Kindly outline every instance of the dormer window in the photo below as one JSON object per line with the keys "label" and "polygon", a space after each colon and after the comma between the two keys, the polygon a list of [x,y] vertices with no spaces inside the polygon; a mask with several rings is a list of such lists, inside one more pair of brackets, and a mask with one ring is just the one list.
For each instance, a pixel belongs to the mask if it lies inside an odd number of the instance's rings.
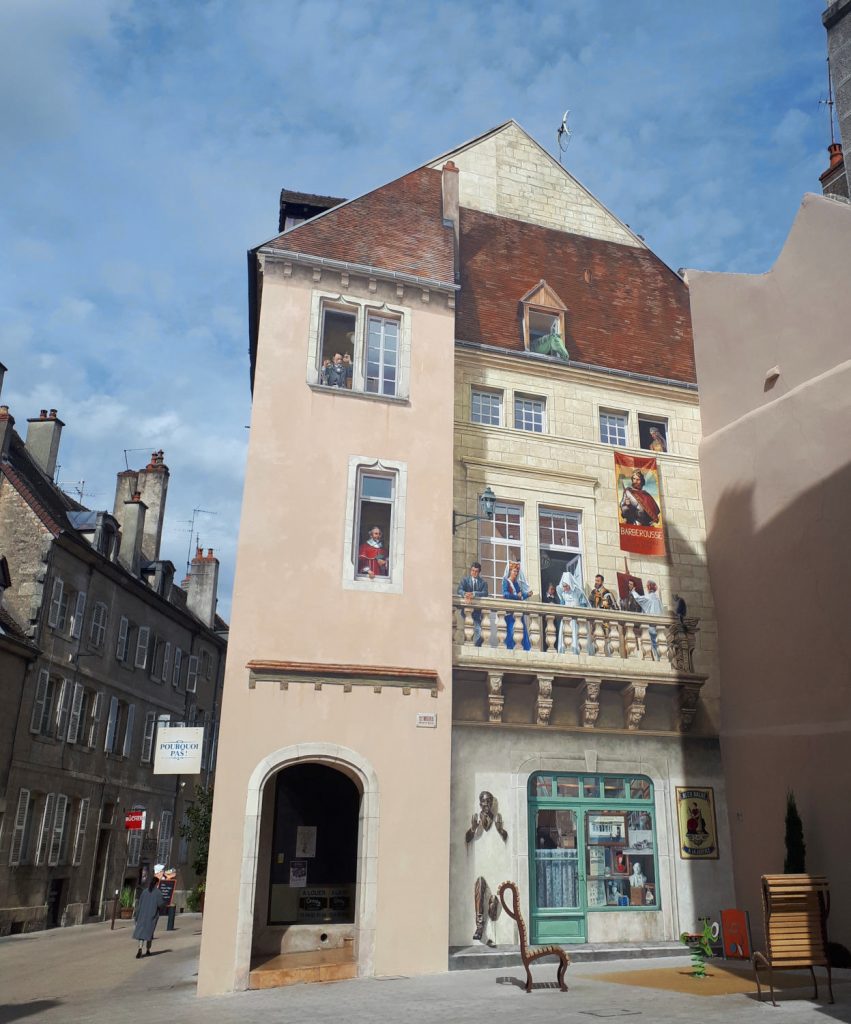
{"label": "dormer window", "polygon": [[553,289],[543,279],[520,300],[524,346],[527,351],[552,356],[566,361],[570,358],[564,342],[565,334],[565,315],[568,309]]}

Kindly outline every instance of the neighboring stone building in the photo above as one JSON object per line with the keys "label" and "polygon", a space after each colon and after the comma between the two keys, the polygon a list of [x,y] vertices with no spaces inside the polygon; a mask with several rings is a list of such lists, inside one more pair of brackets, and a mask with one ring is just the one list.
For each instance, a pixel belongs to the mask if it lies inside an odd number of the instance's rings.
{"label": "neighboring stone building", "polygon": [[[113,891],[138,877],[141,862],[164,863],[178,867],[178,890],[191,883],[186,845],[174,837],[196,783],[210,782],[228,629],[216,613],[217,559],[199,549],[184,590],[174,584],[174,566],[159,554],[168,478],[162,452],[156,452],[144,470],[119,472],[114,512],[87,510],[53,483],[63,423],[52,409],[29,421],[26,442],[17,434],[7,406],[0,406],[0,554],[5,556],[11,583],[4,591],[0,625],[10,616],[27,636],[0,635],[0,667],[14,638],[20,658],[31,661],[22,686],[2,673],[4,711],[20,693],[11,718],[0,721],[0,756],[5,756],[8,724],[14,736],[7,769],[0,761],[0,802],[4,825],[0,835],[0,933],[97,920],[110,910]],[[206,726],[203,775],[186,777],[153,774],[153,752],[157,727],[180,723]],[[146,810],[148,832],[124,833],[124,814],[132,809]]]}
{"label": "neighboring stone building", "polygon": [[786,794],[793,789],[804,828],[808,871],[829,876],[831,886],[830,937],[851,947],[851,889],[842,835],[848,831],[843,812],[847,798],[851,694],[848,583],[851,573],[846,517],[851,498],[848,439],[851,434],[851,366],[846,325],[851,318],[847,273],[851,260],[851,206],[834,200],[806,194],[780,255],[768,273],[753,275],[688,272],[704,427],[700,458],[707,521],[709,562],[718,608],[722,676],[721,733],[728,790],[738,904],[749,909],[756,932],[761,926],[759,875],[783,870]]}
{"label": "neighboring stone building", "polygon": [[[306,978],[443,971],[452,948],[516,943],[515,927],[491,899],[500,881],[517,880],[534,942],[672,942],[732,900],[728,829],[718,740],[719,698],[715,621],[707,571],[698,451],[701,429],[686,285],[645,244],[512,121],[370,193],[320,214],[252,251],[249,280],[253,415],[235,586],[233,647],[225,696],[199,986],[200,994]],[[633,576],[657,583],[666,611],[643,615],[624,591],[625,610],[543,604],[546,586],[576,576],[573,602],[585,602],[598,572],[615,594],[626,561]],[[518,560],[533,592],[520,615],[502,575]],[[456,589],[475,559],[490,592],[467,605]],[[250,977],[251,959],[288,955]]]}
{"label": "neighboring stone building", "polygon": [[[827,31],[830,71],[837,111],[837,117],[842,145],[834,143],[830,152],[831,160],[830,167],[822,179],[824,193],[849,197],[849,185],[846,168],[842,159],[842,149],[851,146],[851,0],[836,0],[828,5],[821,18]],[[838,145],[838,153],[833,147]]]}

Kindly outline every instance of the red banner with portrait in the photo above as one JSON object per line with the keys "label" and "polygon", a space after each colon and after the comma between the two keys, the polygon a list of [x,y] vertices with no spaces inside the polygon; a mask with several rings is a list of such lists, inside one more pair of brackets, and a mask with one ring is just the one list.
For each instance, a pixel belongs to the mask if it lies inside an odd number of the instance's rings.
{"label": "red banner with portrait", "polygon": [[661,556],[665,554],[664,529],[658,463],[654,457],[637,457],[614,452],[615,474],[620,544],[622,550],[644,555]]}

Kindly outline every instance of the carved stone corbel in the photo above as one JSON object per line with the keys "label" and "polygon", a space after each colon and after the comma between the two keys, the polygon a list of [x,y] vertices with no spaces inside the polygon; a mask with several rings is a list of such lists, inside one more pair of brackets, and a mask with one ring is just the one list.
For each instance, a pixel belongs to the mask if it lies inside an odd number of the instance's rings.
{"label": "carved stone corbel", "polygon": [[537,675],[538,689],[538,694],[536,706],[537,716],[537,720],[536,724],[540,726],[545,726],[549,725],[553,702],[553,676],[549,676]]}
{"label": "carved stone corbel", "polygon": [[502,692],[502,685],[503,677],[502,673],[488,672],[488,691],[489,721],[493,723],[502,723],[503,710],[505,698]]}
{"label": "carved stone corbel", "polygon": [[679,732],[686,732],[690,730],[697,711],[701,686],[697,684],[682,684],[679,691],[678,712],[678,718],[677,727]]}
{"label": "carved stone corbel", "polygon": [[635,682],[628,685],[622,692],[624,707],[626,728],[631,731],[638,730],[646,712],[645,700],[646,696],[647,684]]}
{"label": "carved stone corbel", "polygon": [[601,681],[586,679],[580,688],[580,723],[585,728],[595,728],[600,710],[599,700],[601,687]]}

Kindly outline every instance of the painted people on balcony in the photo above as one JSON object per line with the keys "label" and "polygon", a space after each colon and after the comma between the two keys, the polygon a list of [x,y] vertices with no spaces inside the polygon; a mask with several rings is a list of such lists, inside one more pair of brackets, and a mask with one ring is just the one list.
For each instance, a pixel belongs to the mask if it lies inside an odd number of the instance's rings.
{"label": "painted people on balcony", "polygon": [[327,360],[323,362],[322,370],[320,372],[320,383],[326,386],[340,388],[351,388],[352,374],[352,360],[348,354],[343,355],[337,351],[330,364],[326,365]]}
{"label": "painted people on balcony", "polygon": [[647,479],[641,471],[636,469],[632,474],[631,481],[631,486],[625,488],[620,502],[621,512],[624,521],[630,524],[646,526],[658,524],[661,514],[660,508],[652,496],[644,490]]}
{"label": "painted people on balcony", "polygon": [[656,452],[667,452],[667,449],[665,439],[658,427],[651,427],[649,428],[649,432],[651,439],[647,449]]}
{"label": "painted people on balcony", "polygon": [[[472,604],[475,598],[487,597],[489,592],[486,580],[481,577],[481,564],[476,561],[471,564],[468,575],[461,577],[458,588],[458,595],[464,598],[465,604]],[[477,647],[481,647],[483,642],[481,625],[482,621],[481,610],[474,609],[472,613],[474,642]]]}
{"label": "painted people on balcony", "polygon": [[[550,604],[560,605],[561,603],[559,599],[557,589],[555,583],[550,583],[543,598],[543,603]],[[555,617],[554,624],[557,632],[560,622],[560,617]],[[552,649],[547,644],[545,634],[543,638],[544,646],[544,650]]]}
{"label": "painted people on balcony", "polygon": [[[630,595],[640,608],[642,613],[652,615],[664,615],[664,608],[654,580],[647,580],[647,594],[642,595],[638,593],[630,583]],[[649,625],[649,632],[652,652],[655,659],[660,659],[657,645],[657,629],[656,625]]]}
{"label": "painted people on balcony", "polygon": [[597,609],[611,611],[618,610],[618,602],[614,595],[604,584],[604,578],[602,574],[597,574],[594,579],[594,587],[591,592],[590,597],[592,606]]}
{"label": "painted people on balcony", "polygon": [[[532,596],[533,592],[529,586],[523,573],[519,562],[510,562],[507,566],[503,578],[502,597],[511,600],[527,600]],[[511,650],[516,646],[513,636],[514,614],[506,614],[505,618],[506,632],[506,647]],[[523,649],[527,651],[531,649],[526,616],[522,616],[521,620],[523,629],[522,642]]]}
{"label": "painted people on balcony", "polygon": [[[570,571],[565,571],[562,576],[558,588],[558,594],[561,604],[568,607],[580,607],[589,608],[590,604],[577,578]],[[570,631],[570,649],[572,653],[578,655],[580,651],[578,639],[578,623],[576,619],[564,617],[559,623],[557,648],[559,653],[565,653],[566,645],[565,638],[566,626]]]}
{"label": "painted people on balcony", "polygon": [[358,554],[358,574],[366,574],[371,580],[378,576],[388,576],[389,561],[387,548],[385,546],[381,528],[376,525],[369,529],[366,540],[360,546]]}

